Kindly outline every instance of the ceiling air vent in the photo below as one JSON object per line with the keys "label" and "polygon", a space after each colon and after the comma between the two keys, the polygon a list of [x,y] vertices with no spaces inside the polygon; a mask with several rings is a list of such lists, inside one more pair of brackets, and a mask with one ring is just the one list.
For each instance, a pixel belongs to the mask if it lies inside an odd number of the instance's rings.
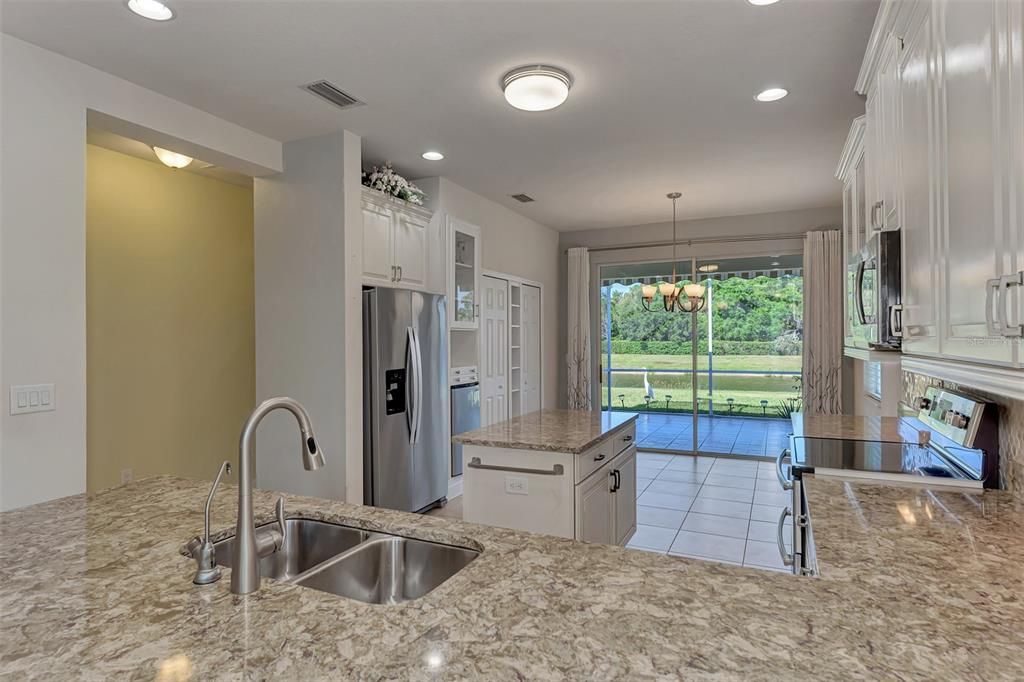
{"label": "ceiling air vent", "polygon": [[365,103],[343,91],[328,81],[324,80],[321,80],[302,86],[306,90],[333,104],[339,108],[344,109],[365,104]]}
{"label": "ceiling air vent", "polygon": [[510,195],[510,197],[522,203],[527,203],[534,202],[534,199],[528,195],[523,193]]}

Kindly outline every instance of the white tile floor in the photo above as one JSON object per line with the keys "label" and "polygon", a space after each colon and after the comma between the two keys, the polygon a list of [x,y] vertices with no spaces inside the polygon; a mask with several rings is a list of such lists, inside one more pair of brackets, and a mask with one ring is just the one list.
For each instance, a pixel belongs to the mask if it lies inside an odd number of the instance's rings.
{"label": "white tile floor", "polygon": [[[790,571],[782,563],[776,543],[777,523],[782,511],[790,502],[790,495],[782,490],[777,480],[773,462],[641,452],[638,456],[638,524],[636,533],[627,546],[632,549],[698,558],[779,571]],[[785,535],[788,545],[792,534],[791,524],[786,524]]]}

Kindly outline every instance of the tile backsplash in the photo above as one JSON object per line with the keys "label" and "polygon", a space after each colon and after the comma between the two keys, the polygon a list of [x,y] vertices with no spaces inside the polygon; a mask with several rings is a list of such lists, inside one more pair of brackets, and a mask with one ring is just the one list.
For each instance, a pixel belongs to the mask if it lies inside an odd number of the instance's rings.
{"label": "tile backsplash", "polygon": [[996,403],[999,407],[1000,470],[1002,487],[1012,491],[1017,497],[1024,498],[1024,401],[1014,400],[988,394],[966,386],[907,371],[902,371],[902,404],[909,408],[917,397],[923,396],[927,387],[935,386],[968,392]]}

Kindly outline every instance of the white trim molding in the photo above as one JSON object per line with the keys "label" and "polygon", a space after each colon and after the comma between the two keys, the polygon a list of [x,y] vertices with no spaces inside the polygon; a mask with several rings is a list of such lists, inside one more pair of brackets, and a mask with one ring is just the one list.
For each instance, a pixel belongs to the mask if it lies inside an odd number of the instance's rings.
{"label": "white trim molding", "polygon": [[1024,371],[1015,369],[917,357],[903,356],[901,369],[955,383],[962,386],[1017,400],[1024,400]]}
{"label": "white trim molding", "polygon": [[883,351],[871,350],[848,346],[844,346],[844,356],[867,362],[875,362],[885,364],[892,363],[899,364],[904,356],[897,351]]}
{"label": "white trim molding", "polygon": [[856,165],[863,150],[863,141],[866,125],[866,115],[862,115],[855,118],[852,123],[835,172],[835,177],[840,180],[844,180],[849,177],[849,173]]}

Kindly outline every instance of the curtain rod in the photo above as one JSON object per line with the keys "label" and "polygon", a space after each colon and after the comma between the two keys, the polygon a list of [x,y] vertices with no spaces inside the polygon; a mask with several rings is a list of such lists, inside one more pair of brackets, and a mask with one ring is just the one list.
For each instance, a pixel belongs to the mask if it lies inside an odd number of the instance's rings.
{"label": "curtain rod", "polygon": [[[688,246],[693,244],[720,243],[728,243],[796,239],[803,239],[806,232],[795,233],[766,235],[756,235],[728,238],[711,237],[692,239],[677,242],[681,246]],[[673,241],[661,241],[657,242],[646,242],[589,248],[587,252],[596,252],[663,247],[672,245]],[[836,231],[838,228],[831,228],[827,231]],[[570,247],[566,247],[562,252],[567,252]]]}

